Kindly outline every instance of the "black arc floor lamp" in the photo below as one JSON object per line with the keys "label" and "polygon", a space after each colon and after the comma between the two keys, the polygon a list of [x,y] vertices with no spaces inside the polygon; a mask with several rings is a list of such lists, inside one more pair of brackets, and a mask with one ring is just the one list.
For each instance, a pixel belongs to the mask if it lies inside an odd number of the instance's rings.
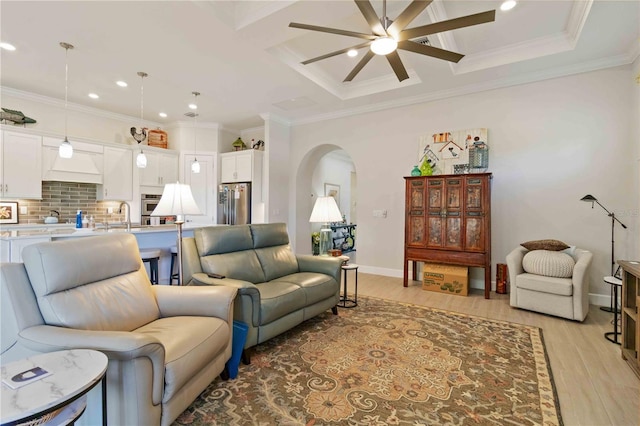
{"label": "black arc floor lamp", "polygon": [[[615,222],[617,222],[624,228],[622,229],[627,229],[627,226],[617,219],[614,213],[610,211],[601,204],[596,198],[589,194],[588,194],[581,198],[581,201],[591,202],[593,208],[594,203],[597,203],[602,209],[606,211],[609,217],[611,217],[611,275],[614,275],[615,271],[615,257],[614,253],[615,247],[615,241],[614,234]],[[608,312],[614,312],[613,305],[614,302],[613,297],[613,285],[611,289],[612,294],[611,299],[611,307],[607,308],[602,306],[601,309]]]}

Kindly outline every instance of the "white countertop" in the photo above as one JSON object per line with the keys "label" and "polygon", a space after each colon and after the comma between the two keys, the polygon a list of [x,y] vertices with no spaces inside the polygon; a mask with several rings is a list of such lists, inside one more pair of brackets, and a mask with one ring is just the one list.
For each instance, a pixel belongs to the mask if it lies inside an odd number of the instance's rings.
{"label": "white countertop", "polygon": [[[98,235],[104,235],[105,233],[128,232],[134,234],[146,234],[157,233],[176,232],[177,228],[175,224],[158,225],[145,226],[133,225],[129,231],[124,227],[111,227],[106,230],[102,225],[94,229],[86,228],[76,229],[73,224],[58,224],[56,225],[34,224],[10,226],[0,228],[0,240],[32,239],[39,238],[49,238],[53,240],[60,238],[79,237]],[[205,224],[197,224],[185,223],[183,226],[183,231],[206,226],[218,226],[214,224],[207,225]]]}

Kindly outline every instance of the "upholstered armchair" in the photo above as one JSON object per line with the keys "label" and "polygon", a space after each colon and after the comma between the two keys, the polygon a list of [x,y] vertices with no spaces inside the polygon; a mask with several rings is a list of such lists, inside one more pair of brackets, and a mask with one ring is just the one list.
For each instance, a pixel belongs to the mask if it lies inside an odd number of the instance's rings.
{"label": "upholstered armchair", "polygon": [[523,247],[517,247],[506,257],[510,282],[510,306],[578,321],[583,321],[589,312],[589,303],[588,296],[589,286],[587,274],[592,258],[591,252],[577,248],[572,248],[563,251],[529,250]]}
{"label": "upholstered armchair", "polygon": [[105,353],[109,360],[106,374],[108,423],[115,425],[170,425],[214,379],[223,372],[231,354],[233,303],[237,291],[229,287],[184,287],[152,286],[143,266],[135,237],[130,234],[111,234],[103,236],[77,238],[70,240],[30,245],[23,250],[24,263],[5,263],[0,266],[2,295],[2,361],[7,362],[36,353],[78,348],[94,349]]}

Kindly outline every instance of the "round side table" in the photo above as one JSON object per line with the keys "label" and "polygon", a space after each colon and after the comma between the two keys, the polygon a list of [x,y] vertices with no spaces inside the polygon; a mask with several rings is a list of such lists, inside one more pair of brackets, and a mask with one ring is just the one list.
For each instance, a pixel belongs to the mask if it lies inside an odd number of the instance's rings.
{"label": "round side table", "polygon": [[[354,264],[346,264],[341,266],[343,273],[343,294],[340,298],[338,305],[338,307],[347,308],[352,308],[357,306],[357,301],[358,269],[358,265]],[[355,284],[354,299],[348,299],[347,286],[347,276],[348,271],[355,271]]]}
{"label": "round side table", "polygon": [[[107,425],[106,402],[106,383],[105,376],[108,360],[102,352],[85,349],[76,349],[39,354],[0,366],[2,381],[0,424],[4,426],[15,425],[41,418],[48,415],[53,416],[63,424],[72,423],[83,414],[86,407],[86,394],[102,381],[102,409],[103,425]],[[4,382],[9,381],[15,386],[26,383],[25,379],[41,372],[43,369],[51,375],[42,374],[42,378],[30,382],[14,389]],[[65,413],[70,416],[63,420],[59,418]]]}

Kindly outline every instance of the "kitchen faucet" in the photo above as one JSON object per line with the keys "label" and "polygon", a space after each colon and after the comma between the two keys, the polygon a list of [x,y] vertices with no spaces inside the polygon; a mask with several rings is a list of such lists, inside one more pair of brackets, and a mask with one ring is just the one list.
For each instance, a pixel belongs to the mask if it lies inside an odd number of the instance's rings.
{"label": "kitchen faucet", "polygon": [[120,203],[119,208],[119,213],[122,214],[122,209],[123,205],[126,206],[126,213],[125,220],[126,218],[127,231],[131,231],[131,221],[130,212],[131,208],[128,202],[124,201]]}

